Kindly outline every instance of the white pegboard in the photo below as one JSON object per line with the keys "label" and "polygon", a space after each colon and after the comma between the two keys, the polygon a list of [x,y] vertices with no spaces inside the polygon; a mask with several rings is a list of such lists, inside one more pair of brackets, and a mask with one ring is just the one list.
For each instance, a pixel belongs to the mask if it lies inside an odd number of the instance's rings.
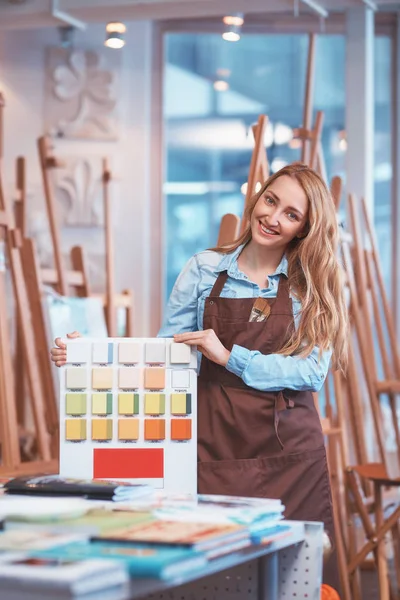
{"label": "white pegboard", "polygon": [[279,600],[291,600],[293,599],[320,600],[320,589],[322,581],[323,547],[323,526],[319,523],[305,523],[305,540],[302,542],[284,549],[279,552]]}
{"label": "white pegboard", "polygon": [[223,573],[217,573],[206,578],[185,585],[178,588],[147,596],[146,600],[258,600],[258,566],[257,561],[252,561],[247,563],[241,564]]}
{"label": "white pegboard", "polygon": [[323,543],[323,525],[319,523],[305,523],[305,540],[271,554],[240,564],[232,568],[184,585],[141,597],[145,600],[298,600],[319,600],[322,577]]}

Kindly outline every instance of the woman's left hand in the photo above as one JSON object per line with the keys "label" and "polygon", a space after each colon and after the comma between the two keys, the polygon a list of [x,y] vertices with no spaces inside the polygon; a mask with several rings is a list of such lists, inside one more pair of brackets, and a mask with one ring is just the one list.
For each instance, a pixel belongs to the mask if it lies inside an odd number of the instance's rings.
{"label": "woman's left hand", "polygon": [[210,360],[225,367],[230,357],[230,353],[223,345],[212,328],[207,330],[183,333],[174,335],[174,341],[180,343],[185,343],[189,345],[197,345],[200,352]]}

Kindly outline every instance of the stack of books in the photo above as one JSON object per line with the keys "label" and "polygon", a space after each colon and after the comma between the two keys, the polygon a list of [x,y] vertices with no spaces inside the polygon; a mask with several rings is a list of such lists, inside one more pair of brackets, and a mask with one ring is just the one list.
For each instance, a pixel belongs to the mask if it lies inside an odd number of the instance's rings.
{"label": "stack of books", "polygon": [[[7,493],[0,497],[0,517],[3,529],[0,533],[0,600],[33,600],[52,597],[85,600],[93,598],[124,597],[128,581],[137,578],[176,580],[206,568],[209,563],[219,557],[241,551],[256,544],[270,544],[283,536],[290,535],[290,528],[283,519],[284,508],[279,500],[258,499],[218,496],[168,496],[135,486],[129,491],[118,491],[118,487],[129,488],[114,482],[85,482],[45,477],[15,479],[5,484]],[[77,494],[96,501],[71,497]]]}

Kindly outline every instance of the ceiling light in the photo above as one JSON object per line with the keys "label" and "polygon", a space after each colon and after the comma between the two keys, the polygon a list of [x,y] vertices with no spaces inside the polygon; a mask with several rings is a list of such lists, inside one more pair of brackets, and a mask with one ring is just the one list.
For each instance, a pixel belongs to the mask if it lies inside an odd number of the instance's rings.
{"label": "ceiling light", "polygon": [[229,85],[227,81],[221,80],[216,80],[213,85],[213,86],[216,91],[226,91],[229,89]]}
{"label": "ceiling light", "polygon": [[222,38],[227,41],[235,42],[240,40],[240,31],[244,21],[242,13],[233,13],[235,14],[225,16],[223,19],[223,22],[225,26],[225,30],[222,34]]}
{"label": "ceiling light", "polygon": [[126,31],[126,27],[123,23],[119,22],[109,22],[106,27],[106,39],[104,43],[108,47],[115,49],[122,48],[125,44],[124,35]]}

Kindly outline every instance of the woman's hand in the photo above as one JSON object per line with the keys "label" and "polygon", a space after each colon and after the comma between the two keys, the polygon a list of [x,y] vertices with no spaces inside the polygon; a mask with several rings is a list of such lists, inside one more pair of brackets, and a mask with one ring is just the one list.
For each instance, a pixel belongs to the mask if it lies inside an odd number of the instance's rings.
{"label": "woman's hand", "polygon": [[207,330],[191,332],[174,335],[174,342],[183,342],[189,345],[197,345],[200,352],[210,360],[225,367],[230,357],[230,353],[223,345],[212,328]]}
{"label": "woman's hand", "polygon": [[[51,359],[55,364],[58,368],[66,363],[67,354],[66,349],[66,345],[62,341],[60,337],[57,337],[54,342],[56,346],[51,349],[50,354]],[[81,334],[76,331],[75,332],[67,334],[67,337],[70,339],[81,337]]]}

